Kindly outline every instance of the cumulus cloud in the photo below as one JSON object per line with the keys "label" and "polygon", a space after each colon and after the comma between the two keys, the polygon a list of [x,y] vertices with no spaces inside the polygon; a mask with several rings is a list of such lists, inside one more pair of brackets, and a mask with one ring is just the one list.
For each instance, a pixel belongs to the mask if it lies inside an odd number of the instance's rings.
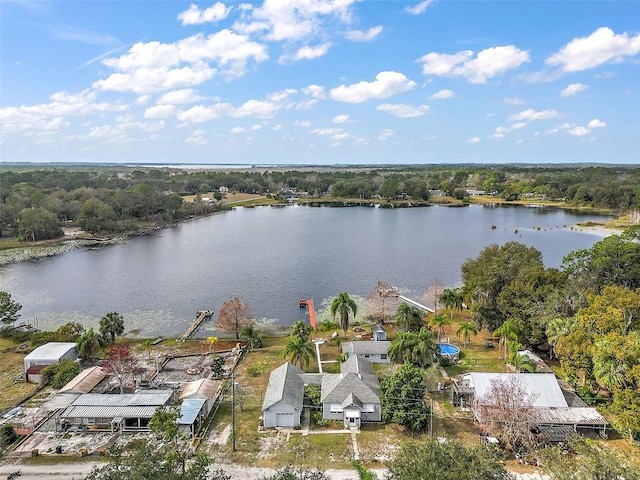
{"label": "cumulus cloud", "polygon": [[625,57],[634,56],[640,53],[640,34],[630,37],[626,32],[622,34],[616,34],[609,28],[603,27],[598,29],[587,37],[574,38],[557,52],[546,59],[545,64],[551,66],[557,66],[564,72],[574,72],[595,68],[612,61],[623,61]]}
{"label": "cumulus cloud", "polygon": [[313,133],[319,135],[328,136],[332,136],[341,134],[345,131],[344,130],[340,128],[318,128],[310,130],[310,133]]}
{"label": "cumulus cloud", "polygon": [[249,116],[253,116],[263,118],[272,118],[277,113],[281,106],[273,102],[256,100],[252,99],[244,103],[239,107],[233,111],[230,116],[238,118]]}
{"label": "cumulus cloud", "polygon": [[517,105],[522,105],[526,102],[522,99],[517,97],[513,97],[509,98],[505,98],[504,100],[504,103],[508,105],[512,105],[519,106]]}
{"label": "cumulus cloud", "polygon": [[196,4],[191,4],[188,10],[179,14],[177,18],[182,21],[182,25],[192,25],[206,23],[214,23],[227,17],[231,11],[231,7],[226,7],[222,2],[218,2],[202,11]]}
{"label": "cumulus cloud", "polygon": [[574,83],[569,85],[564,89],[562,90],[560,94],[562,97],[566,97],[576,95],[576,94],[586,90],[590,87],[581,83]]}
{"label": "cumulus cloud", "polygon": [[246,131],[244,127],[235,127],[231,128],[230,132],[234,134],[238,134],[242,133]]}
{"label": "cumulus cloud", "polygon": [[333,119],[333,123],[340,124],[345,123],[349,121],[349,115],[343,114],[339,114],[341,115],[336,115]]}
{"label": "cumulus cloud", "polygon": [[503,74],[508,71],[520,67],[523,63],[531,61],[528,52],[519,49],[512,45],[488,48],[481,51],[473,58],[473,52],[469,50],[461,51],[453,55],[433,52],[421,57],[416,61],[423,64],[422,70],[424,75],[433,75],[449,77],[464,77],[471,83],[484,83],[495,76]]}
{"label": "cumulus cloud", "polygon": [[395,133],[393,130],[389,129],[385,129],[381,131],[377,138],[378,140],[383,141],[384,141],[396,134]]}
{"label": "cumulus cloud", "polygon": [[424,13],[427,9],[434,1],[435,0],[424,0],[419,3],[413,6],[409,6],[405,7],[405,11],[413,15],[418,15]]}
{"label": "cumulus cloud", "polygon": [[157,105],[147,108],[144,113],[144,118],[151,119],[162,119],[171,117],[175,116],[176,109],[175,105],[164,104],[166,105]]}
{"label": "cumulus cloud", "polygon": [[481,141],[480,137],[473,137],[467,141],[469,142],[467,143],[473,144],[477,143]]}
{"label": "cumulus cloud", "polygon": [[185,122],[200,123],[216,119],[229,113],[233,108],[230,104],[223,103],[207,106],[199,105],[191,107],[184,111],[178,111],[177,116],[178,120]]}
{"label": "cumulus cloud", "polygon": [[550,110],[536,111],[532,109],[528,109],[518,113],[510,115],[508,118],[511,121],[515,121],[519,120],[521,121],[530,122],[536,120],[548,120],[558,118],[562,116],[558,112],[554,110]]}
{"label": "cumulus cloud", "polygon": [[307,87],[303,88],[302,87],[303,94],[304,93],[316,99],[324,99],[326,98],[325,89],[323,86],[312,84]]}
{"label": "cumulus cloud", "polygon": [[527,125],[527,123],[523,122],[518,122],[507,127],[503,127],[501,126],[496,128],[495,132],[492,134],[493,138],[502,138],[506,135],[505,134],[515,130],[521,129]]}
{"label": "cumulus cloud", "polygon": [[601,119],[592,119],[588,124],[588,128],[592,129],[595,128],[603,128],[607,126],[605,122],[600,120]]}
{"label": "cumulus cloud", "polygon": [[402,118],[413,118],[425,115],[429,110],[429,106],[423,105],[417,107],[409,105],[403,104],[381,104],[376,109],[397,117]]}
{"label": "cumulus cloud", "polygon": [[331,89],[330,94],[331,98],[338,101],[349,103],[362,103],[368,100],[375,99],[385,99],[397,94],[406,92],[412,89],[416,84],[415,82],[410,80],[402,73],[391,71],[379,72],[373,82],[362,81],[348,86],[344,85]]}
{"label": "cumulus cloud", "polygon": [[208,141],[204,138],[205,132],[203,129],[197,129],[192,132],[190,136],[185,139],[185,142],[195,144],[199,144],[203,145],[208,143]]}
{"label": "cumulus cloud", "polygon": [[284,62],[290,60],[295,61],[307,59],[312,59],[321,57],[326,55],[332,45],[331,43],[325,43],[312,47],[308,46],[304,46],[298,49],[295,53],[290,55],[288,54],[283,55],[280,59],[280,62]]}
{"label": "cumulus cloud", "polygon": [[428,98],[431,100],[437,100],[453,98],[455,96],[454,92],[448,89],[443,89],[433,94]]}
{"label": "cumulus cloud", "polygon": [[195,90],[191,89],[182,89],[178,90],[173,90],[162,95],[158,99],[156,103],[159,104],[170,104],[174,105],[194,103],[198,101],[202,100],[202,98]]}
{"label": "cumulus cloud", "polygon": [[383,30],[383,25],[377,25],[379,26],[372,27],[365,31],[357,30],[351,30],[346,32],[345,37],[349,40],[353,41],[362,42],[369,41],[376,38]]}
{"label": "cumulus cloud", "polygon": [[578,126],[569,130],[568,131],[569,134],[575,136],[582,136],[587,135],[591,131],[587,128],[582,126]]}
{"label": "cumulus cloud", "polygon": [[296,121],[295,120],[294,125],[305,128],[309,127],[311,124],[311,122],[307,121]]}

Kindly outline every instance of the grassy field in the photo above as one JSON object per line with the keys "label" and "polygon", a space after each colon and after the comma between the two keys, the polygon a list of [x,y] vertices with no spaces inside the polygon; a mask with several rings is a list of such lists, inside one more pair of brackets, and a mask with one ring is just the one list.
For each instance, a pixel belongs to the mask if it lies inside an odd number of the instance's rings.
{"label": "grassy field", "polygon": [[18,404],[25,398],[34,393],[37,389],[37,385],[29,384],[24,382],[16,383],[15,379],[23,373],[24,367],[23,361],[26,354],[19,351],[19,344],[15,343],[8,339],[0,338],[0,363],[2,367],[0,370],[0,392],[3,392],[0,396],[0,413]]}

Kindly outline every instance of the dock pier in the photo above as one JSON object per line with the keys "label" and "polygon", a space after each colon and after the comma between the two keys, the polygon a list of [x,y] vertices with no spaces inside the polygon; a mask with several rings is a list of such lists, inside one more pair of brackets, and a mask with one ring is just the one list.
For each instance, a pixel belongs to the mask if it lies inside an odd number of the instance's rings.
{"label": "dock pier", "polygon": [[205,320],[212,317],[214,314],[214,310],[201,310],[196,313],[196,318],[194,321],[182,337],[182,340],[187,340],[196,330],[201,324]]}

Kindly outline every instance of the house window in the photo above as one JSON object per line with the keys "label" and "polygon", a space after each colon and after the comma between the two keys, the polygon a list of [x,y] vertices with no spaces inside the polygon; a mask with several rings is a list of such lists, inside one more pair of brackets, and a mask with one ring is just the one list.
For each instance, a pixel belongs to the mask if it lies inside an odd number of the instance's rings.
{"label": "house window", "polygon": [[380,357],[382,360],[386,360],[387,358],[387,354],[381,354]]}
{"label": "house window", "polygon": [[334,414],[341,413],[343,412],[343,408],[341,404],[331,404],[330,409],[330,413]]}
{"label": "house window", "polygon": [[364,413],[371,413],[375,412],[375,405],[373,404],[363,404],[362,407],[361,411]]}

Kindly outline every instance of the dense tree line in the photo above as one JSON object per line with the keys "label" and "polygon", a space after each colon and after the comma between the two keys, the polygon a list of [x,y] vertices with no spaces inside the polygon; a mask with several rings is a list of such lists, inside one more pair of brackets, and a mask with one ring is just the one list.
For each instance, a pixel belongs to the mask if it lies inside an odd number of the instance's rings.
{"label": "dense tree line", "polygon": [[425,201],[430,198],[430,191],[438,190],[462,200],[468,195],[467,190],[479,190],[509,200],[533,198],[564,201],[570,205],[607,209],[619,212],[640,208],[640,168],[636,166],[534,166],[492,165],[431,165],[426,166],[373,167],[320,167],[295,171],[255,169],[224,171],[209,170],[189,171],[175,168],[91,167],[31,167],[5,166],[0,169],[0,229],[7,235],[18,234],[31,241],[60,236],[60,227],[73,222],[92,232],[113,232],[126,228],[128,222],[153,220],[167,222],[205,213],[215,206],[182,202],[182,196],[215,192],[224,186],[235,192],[275,195],[290,188],[313,197]]}

